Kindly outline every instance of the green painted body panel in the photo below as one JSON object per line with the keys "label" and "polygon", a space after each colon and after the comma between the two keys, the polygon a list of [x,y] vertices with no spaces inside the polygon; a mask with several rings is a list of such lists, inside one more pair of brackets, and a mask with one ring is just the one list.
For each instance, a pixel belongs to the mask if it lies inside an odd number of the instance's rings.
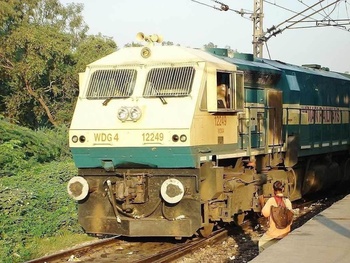
{"label": "green painted body panel", "polygon": [[266,90],[264,89],[258,89],[246,88],[245,91],[245,95],[246,103],[255,103],[266,104]]}
{"label": "green painted body panel", "polygon": [[216,154],[227,154],[240,151],[237,144],[230,144],[228,145],[211,145],[196,147],[90,147],[92,148],[85,147],[79,148],[77,147],[71,148],[74,162],[78,168],[93,168],[104,167],[104,163],[108,162],[112,162],[114,167],[143,167],[166,168],[198,168],[200,156]]}
{"label": "green painted body panel", "polygon": [[[267,105],[266,97],[267,89],[274,89],[283,91],[282,100],[285,109],[291,106],[297,108],[310,107],[349,108],[349,100],[344,98],[350,98],[350,86],[349,75],[329,71],[297,66],[277,61],[256,58],[252,61],[250,57],[239,56],[230,60],[237,65],[238,68],[248,74],[249,80],[245,82],[246,93],[245,94],[246,103],[253,103]],[[308,125],[295,124],[283,125],[283,138],[287,135],[299,134],[300,142],[300,156],[305,155],[313,155],[327,152],[340,151],[349,149],[350,131],[349,119],[344,121],[348,123],[313,123],[310,120]],[[254,75],[267,78],[267,74],[275,75],[280,73],[280,78],[271,78],[270,85],[263,85],[262,80],[251,79],[251,71]],[[251,136],[252,142],[252,146],[258,146],[257,134],[252,132]],[[308,146],[312,148],[304,150]],[[318,147],[313,146],[318,145]]]}
{"label": "green painted body panel", "polygon": [[117,167],[129,166],[133,164],[137,166],[145,166],[163,168],[195,167],[196,157],[192,152],[190,147],[113,147],[92,147],[90,148],[71,148],[71,150],[75,164],[79,168],[91,168],[102,167],[102,161],[112,161],[113,165]]}

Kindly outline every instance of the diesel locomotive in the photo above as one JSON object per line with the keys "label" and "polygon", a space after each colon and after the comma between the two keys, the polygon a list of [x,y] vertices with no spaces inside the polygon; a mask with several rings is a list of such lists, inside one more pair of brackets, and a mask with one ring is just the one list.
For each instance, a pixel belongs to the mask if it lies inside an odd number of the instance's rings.
{"label": "diesel locomotive", "polygon": [[299,66],[273,60],[256,58],[249,54],[238,53],[231,56],[226,49],[195,49],[178,46],[161,46],[153,44],[141,47],[131,47],[123,48],[88,65],[85,72],[79,74],[79,94],[69,132],[70,147],[78,172],[68,183],[67,191],[78,203],[78,220],[87,233],[132,236],[150,236],[189,237],[199,233],[204,236],[209,235],[216,224],[230,222],[241,223],[247,214],[260,211],[258,195],[268,197],[273,194],[272,183],[278,179],[285,184],[285,194],[292,200],[300,199],[303,195],[333,186],[350,179],[350,75],[333,72],[316,64]]}

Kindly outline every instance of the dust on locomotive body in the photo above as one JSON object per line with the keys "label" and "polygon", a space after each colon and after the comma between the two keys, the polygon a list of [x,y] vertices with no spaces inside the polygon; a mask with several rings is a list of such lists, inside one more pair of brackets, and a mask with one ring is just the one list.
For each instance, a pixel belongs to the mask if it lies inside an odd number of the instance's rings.
{"label": "dust on locomotive body", "polygon": [[233,222],[240,224],[247,214],[261,211],[257,197],[262,194],[267,198],[273,194],[272,183],[278,179],[285,184],[285,192],[292,200],[350,179],[350,164],[349,159],[350,131],[349,120],[350,76],[321,68],[316,65],[297,66],[277,61],[256,58],[248,54],[236,54],[231,58],[225,49],[202,50],[174,46],[152,46],[123,48],[88,65],[85,72],[79,75],[79,94],[69,133],[70,148],[79,173],[68,182],[67,191],[78,203],[79,222],[87,233],[132,236],[156,236],[189,237],[199,232],[206,237],[217,223]]}

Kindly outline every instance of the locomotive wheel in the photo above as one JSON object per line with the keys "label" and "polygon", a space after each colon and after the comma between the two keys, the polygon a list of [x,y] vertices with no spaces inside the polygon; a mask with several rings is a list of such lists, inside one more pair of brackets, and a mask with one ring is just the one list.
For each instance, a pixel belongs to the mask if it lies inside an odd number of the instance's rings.
{"label": "locomotive wheel", "polygon": [[212,233],[214,225],[214,223],[210,223],[206,225],[201,229],[200,228],[200,232],[201,236],[206,237],[210,236],[211,232]]}

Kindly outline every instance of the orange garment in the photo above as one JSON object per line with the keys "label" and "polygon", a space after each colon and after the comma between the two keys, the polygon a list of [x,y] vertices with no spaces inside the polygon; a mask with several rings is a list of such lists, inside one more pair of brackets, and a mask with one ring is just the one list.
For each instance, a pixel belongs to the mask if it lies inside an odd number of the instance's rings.
{"label": "orange garment", "polygon": [[[283,229],[277,229],[275,223],[272,219],[270,215],[271,210],[271,206],[275,206],[276,207],[278,206],[276,201],[274,197],[270,197],[267,201],[262,210],[262,213],[264,216],[269,218],[269,226],[266,235],[273,238],[282,238],[287,235],[290,231],[291,229],[291,225],[290,225]],[[287,198],[282,198],[285,203],[286,207],[290,210],[292,210],[292,206],[291,201]],[[283,196],[283,194],[278,194],[275,196]]]}

